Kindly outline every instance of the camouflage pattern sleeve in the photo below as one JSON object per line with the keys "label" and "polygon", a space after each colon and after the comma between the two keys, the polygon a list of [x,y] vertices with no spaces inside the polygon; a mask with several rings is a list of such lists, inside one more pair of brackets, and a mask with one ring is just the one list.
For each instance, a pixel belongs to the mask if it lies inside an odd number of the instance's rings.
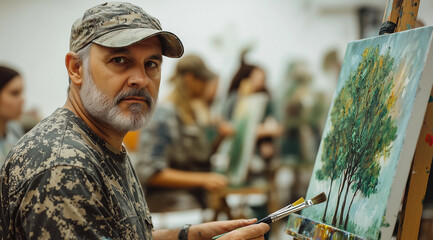
{"label": "camouflage pattern sleeve", "polygon": [[105,199],[98,182],[92,175],[87,173],[85,169],[68,166],[57,166],[43,172],[33,179],[26,188],[20,190],[26,192],[19,207],[16,216],[15,226],[16,236],[23,239],[120,239],[115,230],[109,226],[116,226],[110,212],[106,207]]}

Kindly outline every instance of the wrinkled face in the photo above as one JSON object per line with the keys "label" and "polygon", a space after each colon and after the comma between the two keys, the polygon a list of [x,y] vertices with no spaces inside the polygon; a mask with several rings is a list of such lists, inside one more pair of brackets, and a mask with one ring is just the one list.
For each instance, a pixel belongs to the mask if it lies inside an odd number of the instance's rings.
{"label": "wrinkled face", "polygon": [[16,76],[6,84],[0,92],[0,119],[7,121],[14,120],[18,119],[21,115],[24,103],[23,92],[24,88],[24,84],[22,79],[20,76]]}
{"label": "wrinkled face", "polygon": [[160,43],[157,37],[153,37],[142,41],[134,45],[121,48],[110,48],[104,47],[94,44],[90,50],[90,70],[84,66],[84,75],[83,84],[80,90],[80,97],[84,107],[88,113],[98,121],[105,123],[120,132],[125,132],[138,129],[146,124],[152,113],[156,103],[161,77],[162,52]]}

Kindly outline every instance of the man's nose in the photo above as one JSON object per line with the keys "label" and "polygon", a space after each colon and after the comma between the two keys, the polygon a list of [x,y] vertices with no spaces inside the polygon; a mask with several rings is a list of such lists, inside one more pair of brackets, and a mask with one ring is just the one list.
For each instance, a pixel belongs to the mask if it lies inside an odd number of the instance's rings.
{"label": "man's nose", "polygon": [[129,77],[127,82],[128,86],[133,87],[143,88],[147,86],[149,82],[149,78],[144,70],[137,70],[133,72],[134,73]]}

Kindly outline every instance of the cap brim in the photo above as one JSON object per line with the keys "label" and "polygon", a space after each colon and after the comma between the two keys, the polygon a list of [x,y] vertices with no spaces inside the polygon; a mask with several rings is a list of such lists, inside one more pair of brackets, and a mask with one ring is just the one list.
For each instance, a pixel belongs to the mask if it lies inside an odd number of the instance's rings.
{"label": "cap brim", "polygon": [[131,45],[140,41],[154,36],[158,36],[161,42],[162,48],[162,54],[167,57],[178,58],[182,56],[184,52],[183,44],[178,37],[174,34],[170,32],[152,29],[138,28],[132,29],[122,29],[110,32],[95,39],[92,42],[96,43],[102,46],[109,47],[125,47]]}

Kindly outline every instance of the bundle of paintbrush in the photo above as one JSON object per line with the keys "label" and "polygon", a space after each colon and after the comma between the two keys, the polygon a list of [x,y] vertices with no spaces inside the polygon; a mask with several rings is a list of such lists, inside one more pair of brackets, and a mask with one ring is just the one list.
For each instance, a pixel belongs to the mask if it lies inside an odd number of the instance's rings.
{"label": "bundle of paintbrush", "polygon": [[[325,193],[322,192],[311,199],[306,201],[305,202],[303,197],[299,199],[293,203],[280,209],[255,223],[253,224],[265,223],[269,224],[273,222],[277,221],[295,212],[297,212],[308,207],[319,204],[325,201],[326,201],[326,197]],[[218,238],[226,234],[226,233],[219,235],[212,238],[213,240]]]}
{"label": "bundle of paintbrush", "polygon": [[254,224],[263,223],[261,222],[269,224],[273,222],[277,221],[293,213],[314,205],[316,205],[325,201],[326,201],[326,197],[325,193],[322,192],[311,199],[306,201],[302,198],[291,204],[277,211],[258,221]]}

